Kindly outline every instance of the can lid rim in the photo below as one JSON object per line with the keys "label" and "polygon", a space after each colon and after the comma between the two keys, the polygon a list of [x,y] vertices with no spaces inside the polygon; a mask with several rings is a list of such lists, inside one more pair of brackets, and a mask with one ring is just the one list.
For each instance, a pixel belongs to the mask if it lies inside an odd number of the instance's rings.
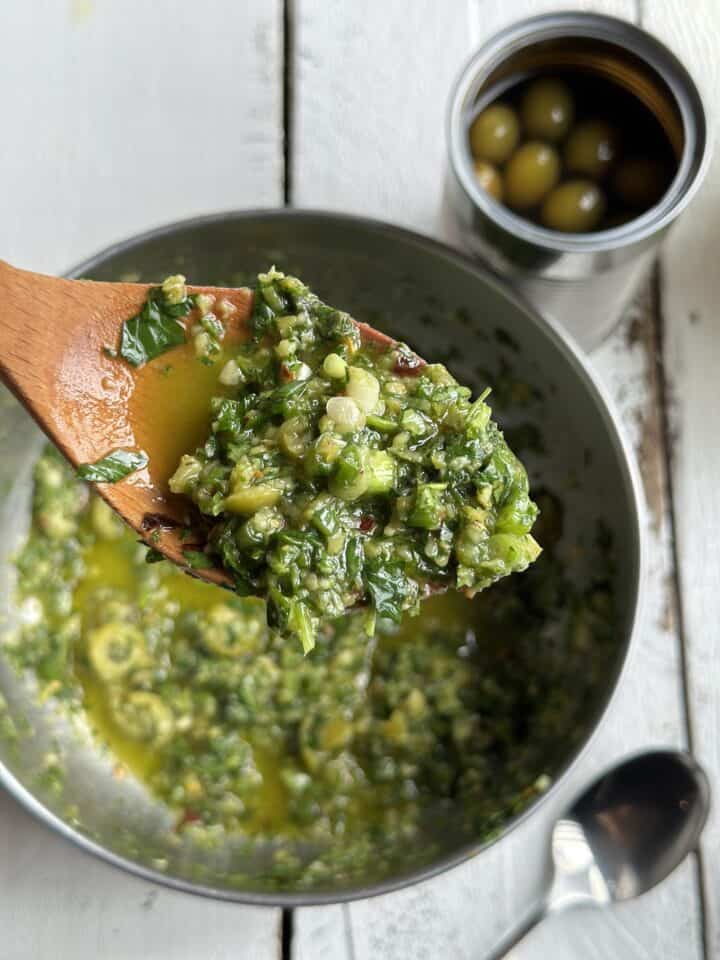
{"label": "can lid rim", "polygon": [[[552,252],[583,255],[611,251],[641,243],[669,226],[688,204],[699,188],[710,161],[711,147],[707,132],[707,112],[695,81],[673,52],[659,40],[633,23],[602,14],[570,12],[535,16],[515,23],[498,32],[473,53],[462,68],[453,88],[448,109],[447,134],[451,168],[467,196],[482,213],[510,234]],[[646,62],[665,82],[676,100],[685,133],[685,141],[678,169],[669,188],[659,202],[640,216],[617,227],[591,233],[572,235],[540,226],[513,212],[489,196],[478,184],[472,170],[472,160],[467,140],[466,118],[485,76],[518,47],[564,36],[573,36],[617,42]]]}

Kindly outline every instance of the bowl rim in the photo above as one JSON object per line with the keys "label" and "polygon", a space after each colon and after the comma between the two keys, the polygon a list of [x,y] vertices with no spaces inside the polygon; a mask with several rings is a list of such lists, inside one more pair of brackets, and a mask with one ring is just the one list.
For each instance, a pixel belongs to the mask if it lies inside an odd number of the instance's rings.
{"label": "bowl rim", "polygon": [[543,329],[593,397],[619,464],[632,515],[631,541],[634,548],[633,572],[624,642],[611,686],[596,710],[591,731],[557,773],[550,787],[517,815],[509,819],[498,834],[482,842],[470,842],[430,864],[384,880],[333,891],[286,892],[233,890],[195,882],[161,872],[116,853],[75,829],[49,809],[0,762],[0,785],[37,819],[77,847],[132,875],[177,890],[209,898],[249,905],[286,908],[342,903],[383,895],[431,879],[473,858],[508,835],[560,790],[597,735],[624,679],[640,617],[647,568],[644,523],[646,508],[638,467],[611,397],[571,337],[551,316],[541,313],[488,267],[453,247],[427,235],[376,219],[359,215],[314,209],[285,208],[240,209],[186,218],[140,232],[107,247],[66,271],[63,276],[76,280],[114,257],[146,242],[187,230],[231,221],[266,220],[324,221],[338,226],[357,227],[369,234],[381,234],[450,262],[471,273],[505,297],[535,325]]}

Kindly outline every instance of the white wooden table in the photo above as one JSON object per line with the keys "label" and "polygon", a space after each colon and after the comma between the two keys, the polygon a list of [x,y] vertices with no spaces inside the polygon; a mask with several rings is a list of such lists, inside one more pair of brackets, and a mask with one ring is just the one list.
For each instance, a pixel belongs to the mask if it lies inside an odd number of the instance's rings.
{"label": "white wooden table", "polygon": [[[179,217],[237,207],[299,205],[365,213],[443,236],[444,109],[450,84],[469,51],[502,25],[528,14],[576,6],[637,21],[668,43],[692,69],[714,112],[720,96],[716,46],[720,31],[719,0],[589,0],[580,4],[546,0],[152,0],[0,0],[0,117],[0,256],[27,268],[59,272],[114,240]],[[649,503],[651,575],[637,651],[611,714],[575,773],[576,781],[629,750],[658,743],[693,747],[720,790],[720,496],[720,403],[716,386],[720,364],[720,166],[714,164],[700,198],[667,243],[657,274],[615,335],[592,358],[618,403],[639,458]],[[477,960],[537,892],[542,870],[543,829],[562,801],[562,796],[481,858],[429,882],[373,901],[282,913],[198,900],[132,879],[76,851],[35,823],[8,798],[0,795],[0,960],[245,960],[378,960],[417,958]],[[580,913],[546,924],[516,958],[686,960],[720,957],[720,806],[718,802],[703,842],[702,862],[691,858],[662,888],[605,916]]]}

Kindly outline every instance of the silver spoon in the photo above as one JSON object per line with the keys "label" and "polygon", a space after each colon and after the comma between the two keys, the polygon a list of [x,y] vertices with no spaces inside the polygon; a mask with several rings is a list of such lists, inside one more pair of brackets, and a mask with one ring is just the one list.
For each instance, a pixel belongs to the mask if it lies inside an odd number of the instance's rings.
{"label": "silver spoon", "polygon": [[641,754],[626,760],[608,771],[584,791],[553,827],[551,845],[553,869],[545,896],[499,944],[488,960],[501,960],[545,917],[575,906],[602,906],[640,896],[665,879],[697,844],[706,820],[710,803],[710,787],[705,773],[687,754],[673,751],[656,751]]}

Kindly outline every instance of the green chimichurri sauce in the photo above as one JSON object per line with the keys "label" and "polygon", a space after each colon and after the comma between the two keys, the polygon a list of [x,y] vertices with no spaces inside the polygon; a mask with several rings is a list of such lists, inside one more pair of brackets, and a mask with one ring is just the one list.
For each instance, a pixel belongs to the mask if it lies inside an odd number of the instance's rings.
{"label": "green chimichurri sauce", "polygon": [[[264,597],[270,625],[284,635],[299,640],[305,653],[312,649],[322,625],[360,604],[368,607],[367,633],[372,636],[375,615],[399,623],[405,611],[418,612],[419,601],[435,588],[462,589],[469,597],[513,572],[525,570],[541,552],[530,532],[538,512],[529,496],[526,470],[508,447],[482,395],[478,400],[440,364],[424,364],[403,345],[368,342],[348,314],[322,303],[301,281],[273,270],[259,276],[255,291],[250,340],[239,346],[222,371],[221,380],[232,387],[231,395],[212,399],[212,428],[206,443],[192,455],[184,455],[170,482],[171,491],[191,497],[206,520],[207,547],[193,556],[195,564],[219,565],[231,574],[240,593]],[[174,296],[185,302],[187,294],[175,282]]]}
{"label": "green chimichurri sauce", "polygon": [[457,592],[425,601],[419,617],[396,624],[382,618],[373,638],[366,635],[362,617],[351,616],[324,624],[311,657],[267,626],[263,603],[191,579],[167,563],[146,564],[145,549],[109,509],[77,479],[56,453],[48,450],[37,463],[31,534],[17,561],[23,625],[9,651],[18,664],[36,675],[42,695],[86,712],[92,728],[118,759],[117,774],[130,769],[175,812],[176,828],[201,838],[204,831],[272,838],[279,843],[274,868],[277,884],[312,887],[329,879],[382,876],[416,844],[420,861],[433,859],[429,823],[475,841],[490,835],[548,785],[547,774],[583,735],[588,701],[615,651],[609,588],[603,578],[582,596],[567,581],[554,557],[558,504],[542,496],[545,553],[529,571],[469,600]]}

